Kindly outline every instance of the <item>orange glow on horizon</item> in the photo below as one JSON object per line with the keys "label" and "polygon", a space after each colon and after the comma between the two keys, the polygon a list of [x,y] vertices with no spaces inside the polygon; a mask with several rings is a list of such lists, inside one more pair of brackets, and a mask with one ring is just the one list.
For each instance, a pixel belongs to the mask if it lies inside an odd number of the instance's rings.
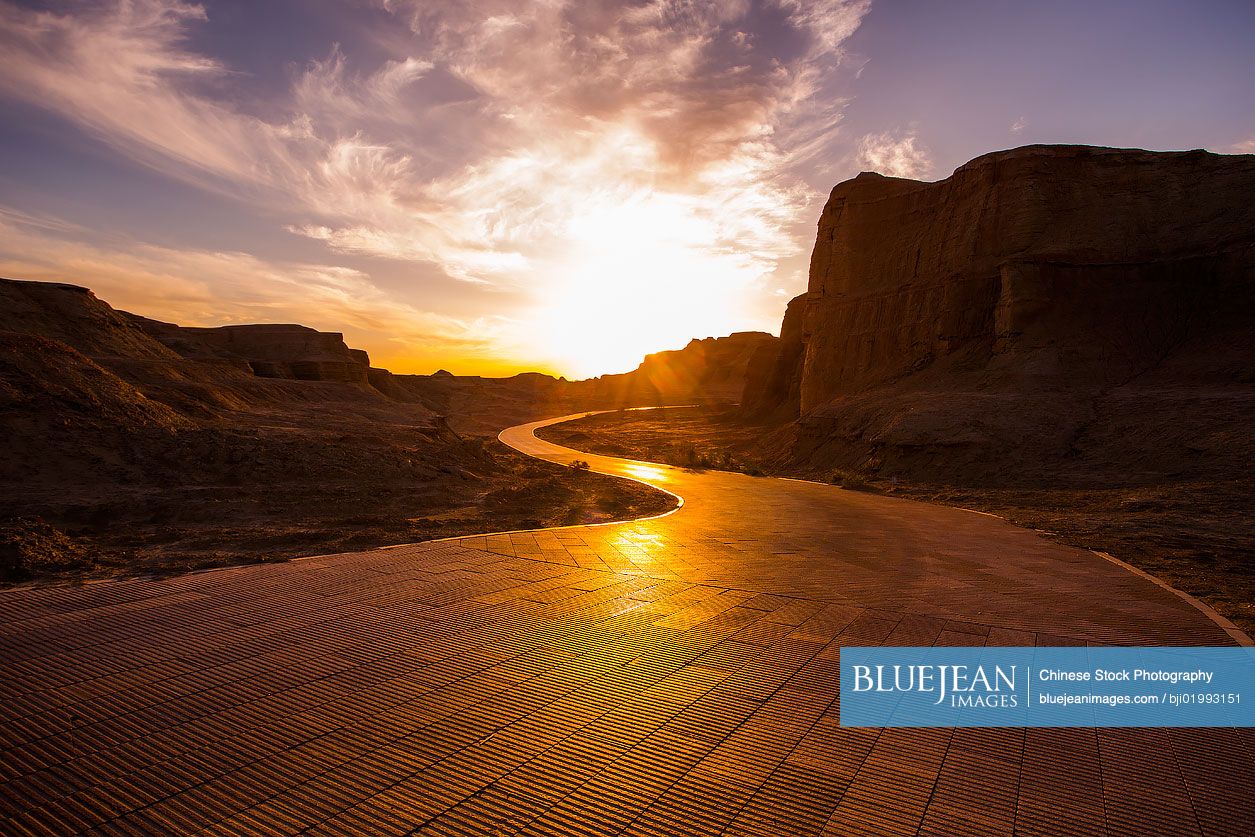
{"label": "orange glow on horizon", "polygon": [[502,358],[481,358],[468,355],[458,356],[377,356],[371,353],[371,366],[386,369],[395,374],[430,375],[442,369],[458,376],[477,376],[489,378],[506,378],[525,373],[539,373],[556,378],[565,376],[570,379],[570,375],[551,364],[509,360]]}

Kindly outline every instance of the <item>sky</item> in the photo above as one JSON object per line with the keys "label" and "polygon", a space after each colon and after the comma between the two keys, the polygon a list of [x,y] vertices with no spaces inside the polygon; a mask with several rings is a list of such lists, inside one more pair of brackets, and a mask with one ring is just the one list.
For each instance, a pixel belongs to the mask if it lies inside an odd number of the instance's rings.
{"label": "sky", "polygon": [[335,332],[394,372],[504,375],[529,369],[580,378],[634,368],[643,354],[738,330],[777,331],[787,299],[803,291],[818,214],[832,186],[865,170],[935,181],[981,153],[1032,143],[1069,143],[1255,154],[1255,2],[1064,0],[681,0],[497,2],[493,0],[85,0],[45,3],[0,1],[0,276],[84,284],[116,307],[187,325],[293,321]]}

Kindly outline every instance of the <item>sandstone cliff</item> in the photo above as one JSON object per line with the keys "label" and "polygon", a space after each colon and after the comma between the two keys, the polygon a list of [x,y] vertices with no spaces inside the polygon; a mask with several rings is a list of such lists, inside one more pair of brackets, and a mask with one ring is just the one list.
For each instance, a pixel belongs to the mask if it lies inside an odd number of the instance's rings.
{"label": "sandstone cliff", "polygon": [[101,301],[89,289],[69,284],[21,281],[0,278],[0,331],[34,335],[64,343],[87,355],[94,356],[144,358],[156,360],[174,360],[179,356],[136,327],[130,315],[114,309]]}
{"label": "sandstone cliff", "polygon": [[1255,292],[1255,156],[1226,156],[1200,152],[1165,153],[1067,146],[1032,146],[978,157],[941,182],[925,183],[865,173],[835,187],[820,219],[807,292],[790,304],[776,353],[753,364],[745,398],[747,412],[762,418],[796,418],[784,456],[895,475],[1022,479],[1081,464],[1125,467],[1132,476],[1217,465],[1250,452]]}

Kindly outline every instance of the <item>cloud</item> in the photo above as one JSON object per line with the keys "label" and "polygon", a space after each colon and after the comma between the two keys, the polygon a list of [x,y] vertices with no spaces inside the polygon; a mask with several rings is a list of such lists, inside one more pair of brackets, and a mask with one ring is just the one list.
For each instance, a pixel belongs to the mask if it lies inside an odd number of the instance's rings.
{"label": "cloud", "polygon": [[[825,63],[866,13],[868,2],[767,3],[755,12],[791,29],[800,42],[784,51],[745,30],[752,4],[738,0],[655,2],[630,7],[614,2],[389,2],[384,5],[413,29],[415,55],[388,60],[371,74],[354,73],[339,46],[308,65],[295,81],[289,101],[273,103],[265,119],[245,114],[231,99],[229,68],[186,48],[187,28],[205,20],[206,8],[174,0],[117,0],[57,14],[1,4],[3,92],[59,113],[141,161],[192,179],[210,177],[218,187],[258,187],[292,210],[322,216],[325,223],[292,225],[320,233],[343,227],[343,235],[319,236],[358,251],[372,239],[382,242],[380,255],[440,259],[449,248],[466,251],[468,266],[488,262],[473,251],[501,244],[488,230],[456,221],[477,206],[449,206],[451,194],[473,200],[498,189],[493,180],[506,166],[524,166],[533,180],[559,179],[569,160],[579,165],[601,154],[599,142],[636,143],[634,164],[585,173],[643,185],[685,188],[707,168],[756,151],[788,152],[777,133],[813,92]],[[421,125],[439,112],[441,133],[453,122],[472,122],[478,153],[467,159],[433,160]],[[437,98],[406,96],[438,66],[473,92],[474,106],[459,114]],[[527,217],[548,197],[537,193],[529,207],[516,193],[513,207]],[[809,112],[830,124],[836,114]],[[830,141],[831,132],[809,136]]]}
{"label": "cloud", "polygon": [[933,166],[928,150],[921,144],[915,132],[889,132],[864,135],[859,142],[857,152],[857,163],[865,169],[892,176],[919,179],[926,177],[931,173]]}
{"label": "cloud", "polygon": [[354,133],[362,123],[402,119],[406,116],[406,93],[435,67],[433,62],[412,57],[387,61],[374,73],[365,76],[352,73],[347,58],[339,46],[335,45],[326,59],[312,61],[294,84],[293,105],[304,119],[340,123],[341,128]]}
{"label": "cloud", "polygon": [[[657,149],[662,177],[683,179],[704,164],[735,152],[744,142],[771,137],[790,111],[812,94],[842,41],[855,29],[868,9],[868,2],[749,3],[742,0],[657,0],[637,5],[608,2],[552,3],[392,3],[391,8],[409,8],[415,30],[433,32],[434,54],[493,104],[536,129],[542,126],[577,128],[591,123],[610,122],[631,127]],[[759,28],[778,27],[789,36],[771,38],[750,28],[756,15]]]}
{"label": "cloud", "polygon": [[[135,160],[204,188],[235,196],[277,218],[276,226],[326,244],[329,262],[339,254],[428,263],[456,280],[527,293],[539,305],[574,274],[593,274],[598,253],[587,252],[584,266],[571,264],[570,227],[616,204],[664,207],[704,241],[671,241],[676,262],[701,257],[721,266],[737,254],[723,294],[768,296],[780,280],[770,274],[806,245],[810,217],[820,196],[796,174],[801,165],[832,154],[845,101],[819,93],[838,71],[843,44],[869,10],[869,0],[658,0],[629,4],[600,0],[375,0],[394,28],[376,33],[376,52],[350,52],[334,43],[293,73],[290,88],[259,103],[247,76],[190,46],[189,36],[214,9],[180,0],[103,0],[44,11],[0,0],[0,94],[55,113]],[[883,158],[902,171],[927,168],[927,155],[908,137]],[[179,263],[215,275],[209,262]]]}
{"label": "cloud", "polygon": [[1012,123],[1009,129],[1011,133],[1018,134],[1022,132],[1027,125],[1026,117],[1020,116]]}
{"label": "cloud", "polygon": [[1230,153],[1241,154],[1255,154],[1255,136],[1253,138],[1233,144],[1229,149]]}

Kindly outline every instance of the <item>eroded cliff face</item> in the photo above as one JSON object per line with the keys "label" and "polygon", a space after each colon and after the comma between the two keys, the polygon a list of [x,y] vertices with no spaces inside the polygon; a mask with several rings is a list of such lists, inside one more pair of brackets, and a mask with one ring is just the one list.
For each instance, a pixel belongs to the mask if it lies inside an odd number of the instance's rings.
{"label": "eroded cliff face", "polygon": [[[24,404],[37,394],[51,404],[76,405],[74,414],[108,413],[118,398],[129,403],[137,393],[153,403],[164,403],[199,420],[236,411],[302,409],[318,401],[335,402],[340,408],[393,411],[408,421],[435,420],[418,397],[394,385],[388,372],[370,368],[366,351],[347,348],[340,333],[322,332],[295,324],[225,326],[217,328],[184,327],[117,310],[85,288],[66,284],[0,279],[0,333],[12,355],[22,346],[26,356],[7,370],[25,382],[17,390]],[[142,406],[131,411],[138,417],[148,408]],[[9,378],[1,375],[0,390]],[[49,408],[48,415],[66,410]]]}
{"label": "eroded cliff face", "polygon": [[888,473],[930,476],[947,470],[989,475],[1044,471],[1067,459],[1120,456],[1156,469],[1154,451],[1166,445],[1203,446],[1196,458],[1223,457],[1250,421],[1255,224],[1255,157],[1214,155],[1204,152],[1161,153],[1065,146],[1032,146],[979,157],[935,184],[865,174],[835,187],[820,219],[807,293],[790,304],[775,357],[754,363],[744,403],[754,416],[799,417],[789,456]]}

